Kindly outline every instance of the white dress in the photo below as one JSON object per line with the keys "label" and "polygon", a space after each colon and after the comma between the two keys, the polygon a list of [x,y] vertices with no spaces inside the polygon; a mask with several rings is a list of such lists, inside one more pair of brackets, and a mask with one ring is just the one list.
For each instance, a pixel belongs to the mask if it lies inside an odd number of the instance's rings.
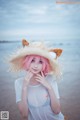
{"label": "white dress", "polygon": [[[32,86],[34,85],[29,85],[28,90],[28,101],[27,99],[29,111],[28,120],[64,120],[64,117],[62,113],[60,112],[59,114],[55,114],[52,110],[50,104],[50,98],[48,92],[46,88],[40,84],[38,85],[36,85]],[[16,103],[20,101],[21,101],[22,88],[23,78],[20,78],[16,80],[15,83],[16,99]],[[55,94],[58,100],[60,98],[59,95],[57,83],[54,79],[53,81],[53,77],[50,75],[49,74],[46,78],[46,79],[52,86],[54,90]]]}

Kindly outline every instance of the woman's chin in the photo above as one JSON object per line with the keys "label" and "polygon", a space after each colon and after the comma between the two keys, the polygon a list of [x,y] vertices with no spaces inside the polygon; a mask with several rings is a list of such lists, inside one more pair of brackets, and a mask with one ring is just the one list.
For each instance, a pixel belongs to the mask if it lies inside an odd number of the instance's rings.
{"label": "woman's chin", "polygon": [[40,72],[38,71],[30,71],[34,74],[38,74]]}

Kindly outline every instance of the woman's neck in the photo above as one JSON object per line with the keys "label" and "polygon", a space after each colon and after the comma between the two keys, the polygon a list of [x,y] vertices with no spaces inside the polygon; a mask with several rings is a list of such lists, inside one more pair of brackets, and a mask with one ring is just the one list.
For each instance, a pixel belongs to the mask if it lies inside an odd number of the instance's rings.
{"label": "woman's neck", "polygon": [[30,83],[31,85],[35,85],[40,84],[39,82],[35,80],[35,76],[37,75],[35,75],[31,78]]}

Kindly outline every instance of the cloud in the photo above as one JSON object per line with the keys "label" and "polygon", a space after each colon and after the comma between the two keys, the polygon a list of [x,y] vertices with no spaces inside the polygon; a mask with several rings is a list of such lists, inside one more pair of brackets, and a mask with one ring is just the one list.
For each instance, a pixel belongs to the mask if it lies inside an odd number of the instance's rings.
{"label": "cloud", "polygon": [[80,6],[78,5],[60,5],[53,2],[52,0],[47,2],[39,1],[39,3],[34,0],[34,3],[33,1],[29,1],[29,2],[26,0],[23,1],[18,0],[14,1],[4,1],[4,4],[0,4],[0,20],[1,18],[0,27],[0,33],[2,37],[3,38],[7,38],[12,37],[12,39],[20,36],[26,36],[26,34],[32,36],[39,36],[40,38],[41,34],[43,36],[58,37],[57,34],[59,35],[63,33],[66,38],[67,34],[67,31],[71,32],[72,30],[73,32],[70,34],[74,34],[74,29],[74,27],[76,31],[79,27],[80,28],[79,22],[80,18],[79,12],[80,10]]}
{"label": "cloud", "polygon": [[32,7],[32,9],[29,9],[28,12],[29,14],[38,15],[38,16],[41,15],[45,15],[47,12],[47,6],[37,6],[36,8]]}
{"label": "cloud", "polygon": [[23,4],[19,3],[18,6],[21,10],[28,14],[37,15],[42,15],[46,14],[48,7],[47,5],[36,5],[38,6],[34,5],[35,6],[27,4]]}
{"label": "cloud", "polygon": [[75,33],[80,33],[79,30],[79,29],[76,30],[76,32],[74,28],[72,32],[72,30],[70,27],[68,31],[68,27],[63,28],[65,27],[57,27],[59,26],[55,27],[55,25],[53,29],[53,27],[46,28],[48,27],[45,28],[45,26],[43,29],[39,27],[35,28],[31,28],[30,30],[30,28],[26,29],[15,29],[17,30],[13,29],[11,31],[11,29],[0,31],[0,36],[6,36],[6,37],[10,36],[14,37],[12,36],[27,36],[25,35],[34,36],[39,36],[44,35],[42,36],[46,35],[47,38],[48,34],[50,36],[51,34],[52,37],[55,36],[53,37],[60,36],[72,35],[74,32],[75,31]]}
{"label": "cloud", "polygon": [[0,33],[3,37],[3,35],[6,36],[11,36],[24,35],[35,35],[38,34],[36,35],[47,34],[45,33],[50,34],[51,32],[51,31],[47,29],[48,30],[37,28],[36,29],[34,28],[32,29],[24,29],[10,30],[0,31]]}

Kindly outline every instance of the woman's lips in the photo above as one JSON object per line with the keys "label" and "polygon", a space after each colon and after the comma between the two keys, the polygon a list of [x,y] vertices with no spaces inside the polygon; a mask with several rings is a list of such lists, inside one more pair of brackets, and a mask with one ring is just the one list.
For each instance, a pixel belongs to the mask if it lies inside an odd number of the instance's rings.
{"label": "woman's lips", "polygon": [[32,69],[35,71],[37,71],[37,69]]}

